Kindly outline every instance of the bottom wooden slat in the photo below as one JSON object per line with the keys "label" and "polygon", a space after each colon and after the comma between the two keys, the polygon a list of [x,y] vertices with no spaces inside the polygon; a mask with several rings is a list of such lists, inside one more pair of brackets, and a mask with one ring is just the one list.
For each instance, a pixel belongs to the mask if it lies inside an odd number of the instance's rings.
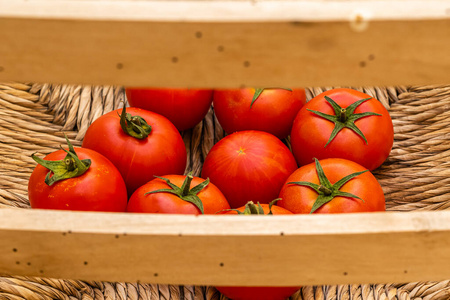
{"label": "bottom wooden slat", "polygon": [[372,213],[328,215],[266,216],[192,216],[72,212],[33,210],[1,209],[0,214],[0,269],[7,274],[88,280],[143,282],[171,284],[272,286],[397,282],[425,280],[441,280],[450,277],[450,212]]}

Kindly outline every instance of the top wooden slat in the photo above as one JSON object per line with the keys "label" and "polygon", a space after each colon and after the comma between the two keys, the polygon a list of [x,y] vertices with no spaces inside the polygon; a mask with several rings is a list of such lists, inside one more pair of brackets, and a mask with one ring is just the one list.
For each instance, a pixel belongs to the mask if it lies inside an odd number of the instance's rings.
{"label": "top wooden slat", "polygon": [[448,1],[186,1],[48,1],[0,1],[0,80],[89,84],[113,84],[133,86],[200,87],[279,86],[293,87],[304,86],[370,85],[375,86],[413,84],[448,83],[450,63],[450,5]]}

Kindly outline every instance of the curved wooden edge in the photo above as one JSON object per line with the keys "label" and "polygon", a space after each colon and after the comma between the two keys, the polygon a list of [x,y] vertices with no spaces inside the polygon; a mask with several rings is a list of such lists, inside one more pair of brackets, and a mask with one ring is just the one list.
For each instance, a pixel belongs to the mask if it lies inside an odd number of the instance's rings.
{"label": "curved wooden edge", "polygon": [[375,0],[342,1],[336,0],[321,1],[309,0],[231,0],[194,0],[182,1],[178,0],[164,1],[155,0],[149,1],[136,1],[130,0],[114,1],[93,1],[47,0],[34,1],[20,0],[0,0],[0,17],[57,19],[99,20],[146,21],[220,22],[269,22],[301,21],[312,22],[347,21],[362,22],[361,18],[369,21],[378,20],[424,20],[449,18],[448,2],[444,0],[431,0],[424,3],[419,1],[405,0],[379,1]]}
{"label": "curved wooden edge", "polygon": [[277,216],[270,217],[210,216],[197,216],[94,213],[4,209],[0,211],[0,269],[7,274],[90,280],[145,282],[172,284],[276,286],[285,285],[304,285],[401,282],[425,280],[442,280],[450,277],[450,211],[431,212]]}

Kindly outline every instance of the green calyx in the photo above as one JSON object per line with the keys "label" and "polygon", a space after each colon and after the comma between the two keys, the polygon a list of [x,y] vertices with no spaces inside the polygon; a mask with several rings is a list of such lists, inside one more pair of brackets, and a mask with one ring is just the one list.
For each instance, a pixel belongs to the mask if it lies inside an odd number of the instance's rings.
{"label": "green calyx", "polygon": [[152,128],[145,120],[145,119],[139,116],[133,116],[126,112],[125,102],[124,104],[122,114],[120,114],[120,124],[123,131],[127,134],[135,138],[140,139],[146,139],[151,132]]}
{"label": "green calyx", "polygon": [[360,172],[353,173],[344,177],[332,185],[324,173],[324,172],[318,160],[315,158],[315,163],[316,169],[319,179],[320,185],[314,183],[301,181],[299,182],[290,182],[286,184],[292,184],[309,187],[315,190],[318,194],[318,196],[310,212],[310,214],[314,212],[325,204],[331,201],[334,197],[339,196],[351,198],[356,198],[364,202],[364,200],[357,196],[353,194],[341,191],[340,192],[340,188],[346,183],[357,176],[364,173],[369,170],[365,170]]}
{"label": "green calyx", "polygon": [[47,174],[44,182],[50,186],[59,181],[80,176],[86,172],[89,168],[91,164],[91,160],[89,159],[80,160],[77,155],[72,145],[66,135],[65,136],[70,151],[60,148],[67,153],[66,157],[62,160],[58,161],[48,161],[40,158],[33,154],[31,156],[37,163],[50,170]]}
{"label": "green calyx", "polygon": [[200,191],[204,189],[210,182],[209,178],[192,188],[190,188],[191,183],[194,177],[190,174],[188,174],[185,179],[181,187],[176,186],[175,184],[171,183],[169,179],[163,177],[155,176],[160,179],[165,181],[170,187],[169,189],[161,189],[145,193],[145,195],[159,193],[169,193],[173,194],[177,196],[181,199],[185,201],[189,202],[195,205],[199,209],[202,214],[204,214],[204,209],[203,204],[201,200],[197,195]]}
{"label": "green calyx", "polygon": [[[246,203],[246,204],[243,212],[240,211],[236,209],[232,209],[224,210],[225,211],[235,211],[240,215],[265,215],[264,212],[263,208],[258,201],[255,205],[253,201],[250,201]],[[273,215],[272,210],[272,206],[276,204],[281,198],[276,198],[278,199],[275,199],[269,203],[269,213],[266,215]]]}
{"label": "green calyx", "polygon": [[357,134],[364,139],[365,143],[368,144],[368,142],[362,131],[356,126],[354,122],[359,119],[364,117],[373,115],[377,116],[381,116],[381,114],[370,112],[358,113],[354,113],[355,109],[364,102],[368,100],[372,99],[372,97],[359,100],[355,102],[346,108],[343,108],[337,104],[334,100],[327,96],[325,96],[326,101],[332,106],[335,112],[335,115],[330,115],[323,113],[319,111],[308,109],[307,110],[334,123],[335,126],[328,141],[324,147],[326,147],[336,136],[342,129],[346,127],[352,130]]}
{"label": "green calyx", "polygon": [[291,89],[283,88],[257,88],[256,90],[255,88],[255,93],[254,93],[250,107],[251,108],[256,100],[257,100],[264,90],[271,89],[281,89],[286,90],[292,92],[292,90]]}

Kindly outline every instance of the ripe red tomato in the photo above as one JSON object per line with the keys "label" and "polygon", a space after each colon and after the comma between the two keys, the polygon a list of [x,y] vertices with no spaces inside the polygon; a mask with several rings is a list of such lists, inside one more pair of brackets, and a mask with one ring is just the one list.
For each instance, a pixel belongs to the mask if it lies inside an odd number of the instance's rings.
{"label": "ripe red tomato", "polygon": [[336,159],[334,158],[321,160],[301,167],[289,176],[279,195],[284,200],[279,202],[279,206],[283,207],[296,214],[321,213],[339,213],[362,212],[385,211],[385,199],[383,191],[380,185],[374,176],[364,167],[354,162],[343,159]]}
{"label": "ripe red tomato", "polygon": [[299,287],[225,287],[221,286],[219,287],[215,287],[218,291],[230,299],[235,300],[286,300],[297,291],[301,288]]}
{"label": "ripe red tomato", "polygon": [[[220,286],[215,288],[229,298],[235,300],[284,300],[296,292],[301,287],[245,287],[239,286],[235,287],[227,286]],[[293,213],[279,206],[275,205],[270,206],[269,204],[260,204],[261,208],[266,216],[270,211],[274,215],[280,215],[291,214]],[[247,203],[246,205],[236,209],[243,213],[260,214],[260,212],[255,213],[253,212],[258,211],[258,205],[251,203]],[[224,214],[236,214],[238,213],[232,210],[224,212]]]}
{"label": "ripe red tomato", "polygon": [[[361,92],[350,89],[339,88],[327,91],[317,96],[307,103],[299,112],[294,122],[291,133],[291,140],[292,150],[299,165],[311,164],[313,157],[320,159],[329,158],[342,158],[354,161],[371,170],[376,169],[387,159],[393,144],[393,124],[388,112],[379,101]],[[343,113],[342,120],[339,106],[346,109]],[[380,115],[368,115],[369,111]],[[338,119],[336,123],[330,119]],[[333,139],[331,135],[337,132]],[[357,102],[363,99],[369,100]]]}
{"label": "ripe red tomato", "polygon": [[126,91],[127,98],[131,107],[136,107],[155,112],[166,117],[181,131],[195,127],[205,116],[211,107],[213,90],[193,89],[161,89],[139,88],[127,88]]}
{"label": "ripe red tomato", "polygon": [[246,215],[250,214],[269,215],[292,214],[293,213],[286,209],[276,205],[274,203],[282,199],[276,199],[268,204],[264,203],[262,204],[258,203],[256,204],[251,201],[249,201],[246,205],[239,207],[235,209],[231,209],[220,213],[222,214],[240,214]]}
{"label": "ripe red tomato", "polygon": [[[91,124],[87,131],[83,141],[82,147],[92,149],[106,156],[118,169],[122,175],[127,186],[129,197],[137,188],[154,179],[154,175],[183,174],[186,166],[187,155],[185,146],[181,135],[172,123],[164,117],[156,113],[137,108],[127,108],[126,113],[120,109],[115,110],[100,117]],[[123,123],[132,136],[126,133],[121,126],[121,117],[124,114],[130,119]],[[147,138],[145,130],[149,131]],[[141,119],[135,116],[143,117]]]}
{"label": "ripe red tomato", "polygon": [[178,175],[168,175],[166,176],[154,179],[137,189],[130,198],[127,208],[127,212],[156,213],[185,214],[193,214],[197,215],[202,213],[207,214],[214,214],[222,210],[231,208],[224,196],[218,188],[207,180],[197,177]]}
{"label": "ripe red tomato", "polygon": [[249,201],[264,203],[268,203],[277,197],[280,190],[286,179],[297,167],[294,157],[287,147],[276,137],[268,133],[260,131],[240,131],[227,136],[214,145],[208,154],[203,164],[202,177],[210,179],[224,194],[233,209],[242,206]]}
{"label": "ripe red tomato", "polygon": [[[285,138],[289,135],[295,116],[300,109],[306,102],[305,89],[297,89],[291,90],[270,88],[265,90],[250,88],[243,89],[219,90],[214,90],[213,100],[214,110],[218,120],[224,130],[229,134],[237,131],[252,130],[264,131],[272,134],[281,139]],[[253,98],[260,93],[256,100]]]}
{"label": "ripe red tomato", "polygon": [[[125,184],[117,168],[106,158],[102,155],[89,149],[77,148],[73,150],[79,158],[78,163],[82,163],[87,169],[82,174],[75,177],[63,179],[65,172],[76,173],[73,169],[76,165],[73,157],[67,157],[67,153],[63,150],[59,150],[48,155],[44,159],[54,166],[54,164],[59,164],[46,181],[50,169],[38,164],[32,173],[28,185],[28,191],[31,208],[85,211],[124,212],[127,204],[127,193]],[[87,167],[87,160],[90,160],[90,165]],[[61,178],[60,181],[53,181],[57,178]],[[64,164],[66,160],[69,164]],[[50,185],[44,182],[47,181]]]}

